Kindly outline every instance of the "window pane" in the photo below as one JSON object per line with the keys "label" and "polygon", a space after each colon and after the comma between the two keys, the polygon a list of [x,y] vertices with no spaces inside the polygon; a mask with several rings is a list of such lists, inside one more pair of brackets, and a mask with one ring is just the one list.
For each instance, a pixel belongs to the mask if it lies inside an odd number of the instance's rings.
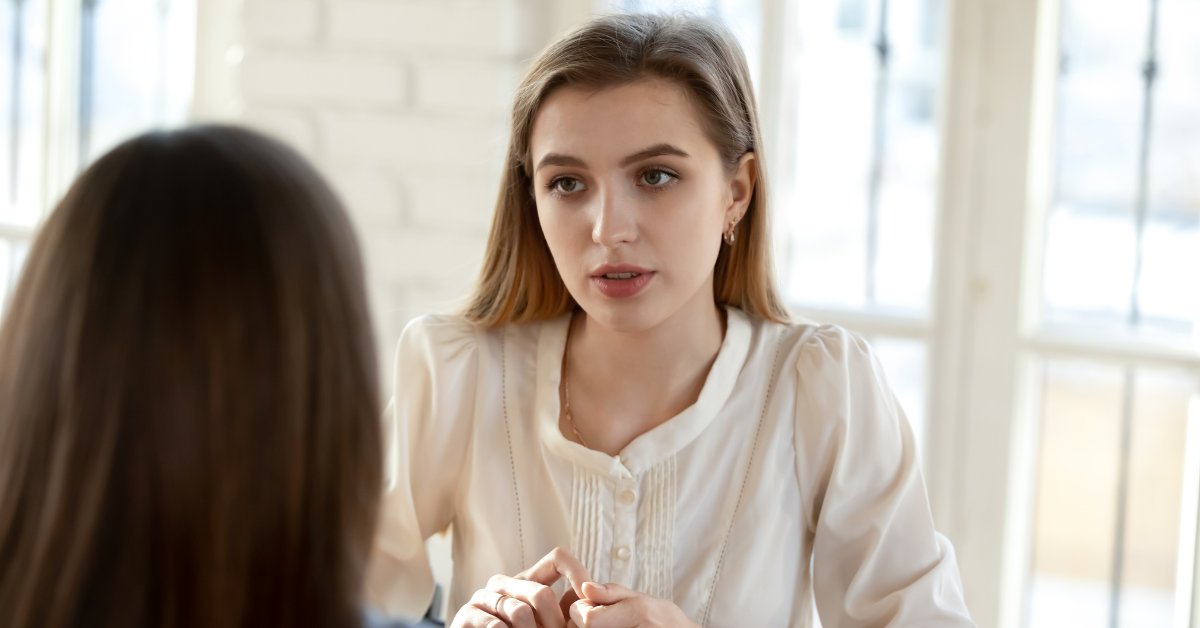
{"label": "window pane", "polygon": [[933,245],[932,241],[938,161],[937,105],[941,66],[941,3],[933,0],[824,0],[800,4],[802,53],[796,64],[799,89],[797,119],[795,189],[785,222],[789,223],[787,296],[796,303],[846,308],[884,310],[921,317],[927,306]]}
{"label": "window pane", "polygon": [[1152,132],[1152,152],[1153,171],[1149,181],[1152,204],[1162,213],[1179,212],[1194,219],[1200,209],[1200,129],[1200,119],[1195,115],[1200,99],[1200,3],[1196,0],[1159,0],[1161,17],[1158,43],[1160,64],[1156,94],[1155,123]]}
{"label": "window pane", "polygon": [[1134,264],[1135,236],[1131,219],[1128,215],[1080,210],[1061,204],[1051,212],[1048,223],[1045,286],[1047,314],[1051,322],[1083,322],[1095,325],[1122,323],[1128,311]]}
{"label": "window pane", "polygon": [[1063,0],[1062,50],[1059,85],[1058,172],[1058,198],[1060,203],[1087,209],[1096,213],[1117,213],[1129,218],[1136,197],[1143,91],[1141,68],[1145,59],[1150,5],[1148,0]]}
{"label": "window pane", "polygon": [[940,3],[927,0],[890,0],[889,19],[891,65],[888,88],[886,134],[880,203],[876,293],[875,299],[880,305],[919,312],[925,310],[931,273],[933,245],[933,225],[936,197],[939,142],[935,115],[941,67],[938,27],[941,15]]}
{"label": "window pane", "polygon": [[193,75],[195,0],[90,0],[84,3],[84,55],[82,85],[83,127],[81,131],[81,149],[85,162],[93,159],[128,137],[149,128],[174,125],[185,122],[190,104]]}
{"label": "window pane", "polygon": [[1028,618],[1031,628],[1058,626],[1107,627],[1114,608],[1121,626],[1170,627],[1174,625],[1176,574],[1183,505],[1196,497],[1184,495],[1190,405],[1198,392],[1195,374],[1089,363],[1052,361],[1045,364],[1032,568]]}
{"label": "window pane", "polygon": [[[1187,341],[1200,308],[1200,287],[1194,270],[1200,266],[1200,127],[1194,113],[1200,106],[1200,3],[1195,0],[1159,0],[1158,37],[1151,39],[1151,0],[1065,0],[1063,6],[1062,58],[1059,92],[1056,199],[1048,217],[1044,283],[1044,321],[1047,326],[1106,335],[1134,333],[1167,342]],[[1145,190],[1144,229],[1138,229],[1141,190]]]}
{"label": "window pane", "polygon": [[1138,370],[1134,389],[1133,426],[1130,443],[1129,484],[1122,568],[1120,616],[1120,626],[1159,626],[1169,628],[1173,626],[1176,569],[1184,482],[1184,474],[1190,398],[1196,393],[1196,379],[1184,374],[1170,371]]}
{"label": "window pane", "polygon": [[1139,297],[1142,315],[1165,326],[1173,322],[1182,323],[1184,333],[1200,314],[1200,212],[1200,116],[1195,115],[1200,108],[1200,3],[1196,0],[1160,0],[1159,71],[1155,97],[1155,109],[1150,141],[1149,206],[1151,220],[1146,229],[1144,269]]}
{"label": "window pane", "polygon": [[867,2],[836,2],[825,0],[799,4],[803,52],[796,61],[800,93],[796,115],[797,136],[792,143],[796,149],[795,206],[779,212],[790,214],[791,231],[787,283],[787,297],[796,302],[855,308],[864,306],[866,273],[867,194],[872,132],[874,82],[877,72],[877,58],[871,47],[871,25],[875,22]]}
{"label": "window pane", "polygon": [[1031,628],[1071,626],[1078,628],[1107,628],[1108,596],[1112,572],[1112,544],[1115,537],[1123,378],[1119,368],[1082,363],[1051,362],[1045,368],[1033,544],[1030,621]]}
{"label": "window pane", "polygon": [[0,0],[0,222],[27,226],[36,222],[41,206],[40,192],[42,167],[44,72],[46,0]]}

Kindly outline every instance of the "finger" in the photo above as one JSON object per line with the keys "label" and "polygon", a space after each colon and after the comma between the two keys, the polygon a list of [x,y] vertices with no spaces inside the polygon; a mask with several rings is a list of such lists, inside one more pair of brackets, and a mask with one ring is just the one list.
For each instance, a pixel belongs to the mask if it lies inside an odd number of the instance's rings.
{"label": "finger", "polygon": [[475,591],[469,605],[502,620],[506,626],[513,628],[537,628],[537,624],[533,610],[528,604],[510,595],[486,589]]}
{"label": "finger", "polygon": [[573,604],[570,610],[570,617],[581,628],[624,628],[631,626],[642,625],[647,618],[647,608],[642,597],[638,597],[624,599],[612,605],[596,604],[586,599],[582,599]]}
{"label": "finger", "polygon": [[550,587],[540,583],[527,580],[498,575],[490,579],[486,590],[499,594],[505,594],[520,601],[529,606],[538,623],[543,628],[565,628],[565,615],[558,603],[558,598]]}
{"label": "finger", "polygon": [[451,625],[451,628],[507,628],[503,621],[492,615],[478,608],[469,604],[462,607],[456,615]]}
{"label": "finger", "polygon": [[570,606],[580,599],[580,598],[574,589],[568,588],[559,601],[559,606],[563,616],[569,622],[566,628],[570,628],[574,623],[569,621],[570,615]]}
{"label": "finger", "polygon": [[547,585],[551,585],[561,577],[566,577],[571,586],[579,596],[583,597],[581,586],[585,582],[592,580],[587,568],[565,549],[557,547],[544,557],[535,565],[516,577]]}
{"label": "finger", "polygon": [[594,605],[587,600],[583,599],[573,604],[570,611],[571,620],[581,628],[624,628],[639,625],[640,620],[632,610],[629,603],[610,606]]}
{"label": "finger", "polygon": [[585,599],[580,599],[573,603],[569,610],[569,616],[572,623],[582,628],[587,627],[589,619],[588,616],[597,607]]}
{"label": "finger", "polygon": [[611,605],[640,595],[639,593],[614,583],[602,584],[591,582],[585,582],[582,587],[584,595],[582,597],[596,605]]}

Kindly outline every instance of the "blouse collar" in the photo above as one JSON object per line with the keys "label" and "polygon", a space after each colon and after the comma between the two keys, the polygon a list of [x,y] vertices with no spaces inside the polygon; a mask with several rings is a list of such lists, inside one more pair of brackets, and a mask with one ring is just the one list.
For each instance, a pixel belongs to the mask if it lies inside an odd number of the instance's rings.
{"label": "blouse collar", "polygon": [[571,313],[544,323],[538,334],[536,410],[542,441],[554,454],[603,474],[624,477],[638,475],[673,455],[695,439],[712,421],[731,395],[748,354],[751,335],[751,326],[748,317],[738,309],[726,306],[727,324],[724,339],[696,402],[677,415],[636,438],[615,457],[585,447],[564,437],[559,429],[561,368]]}

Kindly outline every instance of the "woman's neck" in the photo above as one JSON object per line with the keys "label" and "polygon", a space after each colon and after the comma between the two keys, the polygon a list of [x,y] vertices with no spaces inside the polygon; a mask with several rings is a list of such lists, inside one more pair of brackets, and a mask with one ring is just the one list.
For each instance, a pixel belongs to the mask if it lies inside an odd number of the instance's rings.
{"label": "woman's neck", "polygon": [[[615,455],[637,437],[674,416],[695,402],[719,351],[724,335],[724,313],[712,300],[710,290],[701,294],[709,298],[698,303],[689,303],[656,327],[634,332],[620,332],[604,326],[582,313],[577,314],[571,336],[564,383],[570,386],[572,418],[587,444],[594,449]],[[563,417],[563,434],[575,440],[573,431]]]}

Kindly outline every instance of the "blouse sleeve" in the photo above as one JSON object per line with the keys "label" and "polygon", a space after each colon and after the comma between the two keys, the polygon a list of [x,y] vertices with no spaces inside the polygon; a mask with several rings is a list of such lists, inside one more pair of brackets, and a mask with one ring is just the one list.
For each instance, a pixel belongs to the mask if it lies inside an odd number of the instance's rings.
{"label": "blouse sleeve", "polygon": [[797,469],[813,541],[813,579],[816,605],[824,628],[909,627],[974,627],[964,603],[953,547],[934,527],[911,428],[886,382],[878,360],[863,341],[837,327],[823,327],[807,339],[797,356],[798,407],[797,412]]}
{"label": "blouse sleeve", "polygon": [[367,577],[367,603],[390,614],[415,619],[423,616],[432,596],[434,583],[425,544],[427,538],[446,529],[452,523],[459,480],[467,458],[479,365],[476,329],[459,321],[426,316],[410,323],[402,334],[396,354],[394,395],[383,416],[386,466],[385,493],[381,504],[377,534]]}

